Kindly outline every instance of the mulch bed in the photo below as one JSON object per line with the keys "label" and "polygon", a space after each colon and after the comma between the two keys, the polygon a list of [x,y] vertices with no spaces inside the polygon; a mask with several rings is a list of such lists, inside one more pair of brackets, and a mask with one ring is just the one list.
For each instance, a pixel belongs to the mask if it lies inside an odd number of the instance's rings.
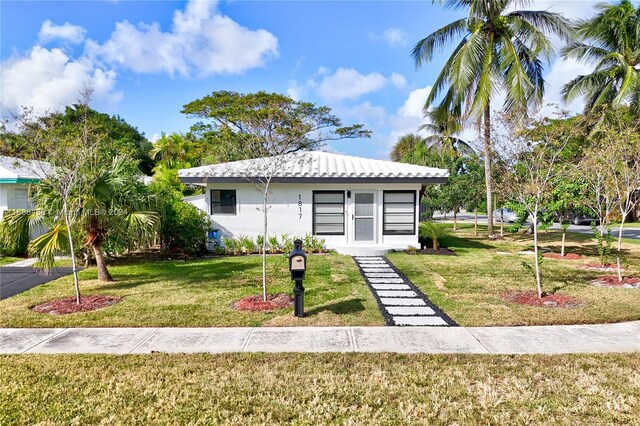
{"label": "mulch bed", "polygon": [[49,301],[32,307],[31,309],[36,312],[57,315],[61,315],[82,312],[92,311],[113,305],[120,302],[123,298],[111,296],[93,295],[91,296],[81,296],[81,304],[77,304],[75,296]]}
{"label": "mulch bed", "polygon": [[235,302],[230,306],[234,309],[244,311],[271,311],[285,308],[293,306],[293,298],[290,294],[280,293],[281,294],[267,295],[267,301],[265,302],[262,295],[255,295],[247,296]]}
{"label": "mulch bed", "polygon": [[432,248],[425,247],[425,248],[418,250],[404,251],[404,253],[412,255],[451,255],[455,256],[458,254],[453,251],[449,249],[444,247],[439,247],[436,251]]}
{"label": "mulch bed", "polygon": [[[617,265],[613,264],[605,264],[594,263],[590,264],[587,264],[582,266],[583,269],[600,271],[607,272],[617,271]],[[621,268],[621,272],[622,271],[626,270],[623,268]]]}
{"label": "mulch bed", "polygon": [[529,291],[525,292],[514,292],[503,295],[503,300],[514,303],[531,306],[568,308],[577,307],[583,305],[578,300],[570,296],[564,295],[543,293],[542,299],[539,299],[536,291]]}
{"label": "mulch bed", "polygon": [[619,281],[618,276],[608,275],[602,275],[604,276],[599,276],[595,279],[591,281],[592,285],[607,287],[630,288],[636,288],[640,289],[640,278],[634,277],[623,277],[623,281]]}
{"label": "mulch bed", "polygon": [[576,260],[581,259],[584,257],[580,255],[575,253],[567,253],[563,256],[562,257],[560,253],[545,253],[544,256],[546,258],[556,259],[571,260]]}

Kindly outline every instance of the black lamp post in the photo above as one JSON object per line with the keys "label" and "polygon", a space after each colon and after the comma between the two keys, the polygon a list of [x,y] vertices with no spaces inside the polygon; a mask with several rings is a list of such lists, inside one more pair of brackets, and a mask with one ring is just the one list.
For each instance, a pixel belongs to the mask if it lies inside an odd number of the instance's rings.
{"label": "black lamp post", "polygon": [[294,296],[294,315],[297,317],[304,317],[304,292],[303,281],[305,277],[306,265],[306,254],[302,248],[302,240],[298,239],[294,241],[294,248],[289,255],[289,267],[291,274],[291,278],[295,283],[293,290]]}

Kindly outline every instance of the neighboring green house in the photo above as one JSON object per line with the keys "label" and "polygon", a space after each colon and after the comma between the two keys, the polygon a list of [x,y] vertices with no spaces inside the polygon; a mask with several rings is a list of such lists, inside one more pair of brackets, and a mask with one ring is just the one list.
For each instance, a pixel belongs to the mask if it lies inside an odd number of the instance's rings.
{"label": "neighboring green house", "polygon": [[50,169],[49,164],[44,162],[28,160],[24,160],[12,157],[0,156],[0,219],[5,211],[11,209],[27,209],[31,207],[31,203],[28,194],[28,188],[29,184],[37,183],[44,178]]}

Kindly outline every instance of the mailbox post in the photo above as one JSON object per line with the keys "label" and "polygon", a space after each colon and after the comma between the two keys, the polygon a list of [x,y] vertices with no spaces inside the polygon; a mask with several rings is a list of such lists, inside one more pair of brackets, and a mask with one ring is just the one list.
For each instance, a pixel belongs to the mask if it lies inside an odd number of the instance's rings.
{"label": "mailbox post", "polygon": [[303,281],[305,277],[306,265],[306,254],[302,248],[302,240],[298,239],[294,241],[294,248],[289,255],[289,267],[291,274],[291,278],[295,283],[293,290],[294,296],[294,315],[297,317],[304,317],[304,292]]}

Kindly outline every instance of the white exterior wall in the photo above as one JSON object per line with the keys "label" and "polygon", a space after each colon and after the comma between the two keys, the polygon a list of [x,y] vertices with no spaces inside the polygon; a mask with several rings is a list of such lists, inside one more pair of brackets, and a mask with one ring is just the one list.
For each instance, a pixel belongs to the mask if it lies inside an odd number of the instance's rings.
{"label": "white exterior wall", "polygon": [[27,209],[31,207],[31,204],[27,198],[28,192],[28,184],[2,183],[0,185],[0,220],[7,209]]}
{"label": "white exterior wall", "polygon": [[[312,214],[312,191],[328,190],[335,191],[352,191],[351,198],[345,197],[345,235],[322,235],[317,237],[324,239],[328,248],[353,247],[380,247],[396,249],[406,249],[409,245],[418,246],[418,221],[419,209],[416,204],[416,227],[414,235],[383,235],[383,227],[382,214],[383,210],[382,199],[384,190],[407,190],[419,192],[421,184],[315,184],[273,183],[271,187],[269,214],[269,235],[277,235],[285,234],[300,236],[311,234],[313,229]],[[222,237],[236,237],[246,235],[255,238],[263,232],[262,195],[252,183],[209,183],[204,196],[204,211],[209,212],[211,189],[235,190],[237,199],[236,214],[218,214],[210,215],[214,229],[219,229]],[[354,195],[359,190],[374,192],[375,202],[375,241],[363,243],[354,241],[354,222],[352,218]],[[190,200],[184,199],[203,210],[202,199]]]}

